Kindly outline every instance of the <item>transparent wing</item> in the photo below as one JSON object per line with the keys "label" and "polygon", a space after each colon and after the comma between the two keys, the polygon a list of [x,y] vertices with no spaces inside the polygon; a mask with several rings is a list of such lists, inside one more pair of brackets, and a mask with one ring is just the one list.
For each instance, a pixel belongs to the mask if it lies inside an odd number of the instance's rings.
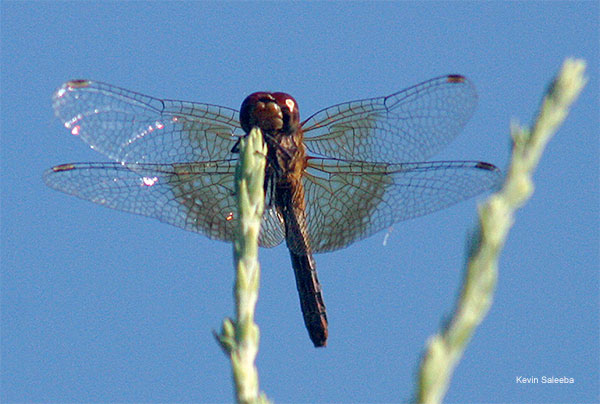
{"label": "transparent wing", "polygon": [[[63,192],[115,209],[151,217],[189,231],[201,233],[213,239],[232,241],[237,220],[234,193],[234,176],[236,160],[226,160],[203,163],[155,164],[86,163],[66,164],[51,168],[44,173],[44,180],[48,186]],[[271,247],[280,244],[284,236],[281,218],[273,208],[265,207],[259,240],[260,246]]]}
{"label": "transparent wing", "polygon": [[400,163],[404,162],[425,160],[449,144],[456,136],[471,116],[476,106],[477,96],[473,85],[464,76],[450,75],[430,80],[385,97],[373,98],[354,101],[332,106],[316,113],[302,124],[307,148],[314,153],[337,159]]}
{"label": "transparent wing", "polygon": [[56,115],[73,134],[79,136],[95,150],[118,162],[136,163],[151,162],[175,162],[220,160],[232,158],[231,149],[243,131],[239,126],[238,111],[221,106],[181,101],[157,99],[103,83],[85,80],[77,80],[64,83],[53,95],[53,105]]}
{"label": "transparent wing", "polygon": [[304,177],[307,228],[313,252],[325,252],[345,247],[351,243],[369,236],[398,222],[431,213],[472,197],[498,185],[501,178],[501,172],[489,163],[463,161],[411,163],[401,164],[374,163],[313,158],[309,160],[309,167]]}

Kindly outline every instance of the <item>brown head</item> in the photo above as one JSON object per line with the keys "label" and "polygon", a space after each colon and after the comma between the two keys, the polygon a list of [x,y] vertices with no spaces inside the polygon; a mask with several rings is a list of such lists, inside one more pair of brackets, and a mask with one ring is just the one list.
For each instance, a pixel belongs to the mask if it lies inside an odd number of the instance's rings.
{"label": "brown head", "polygon": [[267,133],[275,133],[292,134],[298,129],[300,122],[298,105],[295,99],[288,94],[280,92],[268,93],[270,92],[255,92],[247,97],[242,103],[240,113],[240,123],[243,130],[247,133],[256,125],[263,131]]}

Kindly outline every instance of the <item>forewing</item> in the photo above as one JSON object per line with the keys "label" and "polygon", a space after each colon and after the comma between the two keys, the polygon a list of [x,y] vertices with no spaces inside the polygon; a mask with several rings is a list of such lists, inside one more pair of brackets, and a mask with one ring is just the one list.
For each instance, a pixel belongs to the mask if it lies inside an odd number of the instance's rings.
{"label": "forewing", "polygon": [[[160,164],[81,163],[59,165],[44,172],[44,180],[48,186],[58,190],[114,209],[151,217],[189,231],[201,233],[213,239],[232,241],[237,223],[237,214],[234,193],[234,176],[236,160],[226,160],[204,163]],[[281,243],[284,234],[281,219],[274,209],[266,207],[263,217],[259,242],[261,246],[272,247]]]}
{"label": "forewing", "polygon": [[372,163],[315,158],[309,160],[309,167],[304,176],[304,186],[306,202],[306,218],[311,247],[314,252],[325,252],[345,247],[351,243],[369,236],[398,222],[431,213],[472,197],[498,185],[502,175],[497,168],[487,163],[463,161],[410,163],[402,164]]}
{"label": "forewing", "polygon": [[332,106],[316,113],[302,124],[307,148],[314,153],[337,159],[356,160],[397,163],[424,160],[436,153],[449,144],[457,135],[471,116],[476,106],[477,96],[473,85],[464,76],[450,75],[430,80],[385,97],[373,98],[354,101]]}
{"label": "forewing", "polygon": [[53,105],[56,115],[73,134],[79,136],[95,150],[116,161],[129,163],[182,162],[217,160],[232,158],[231,150],[237,139],[243,132],[239,126],[237,111],[225,107],[191,102],[158,99],[99,82],[83,80],[66,82],[53,94]]}

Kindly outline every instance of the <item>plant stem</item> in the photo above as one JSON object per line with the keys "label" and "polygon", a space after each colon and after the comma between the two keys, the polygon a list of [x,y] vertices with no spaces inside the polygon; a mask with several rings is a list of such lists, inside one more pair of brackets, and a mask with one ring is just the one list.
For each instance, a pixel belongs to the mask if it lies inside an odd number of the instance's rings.
{"label": "plant stem", "polygon": [[259,328],[254,322],[254,313],[258,295],[260,275],[260,268],[258,260],[258,239],[264,206],[264,182],[266,149],[260,129],[254,127],[249,134],[240,141],[240,160],[236,169],[236,195],[238,206],[236,235],[233,245],[236,270],[236,279],[234,288],[235,306],[235,320],[225,319],[221,334],[216,336],[220,344],[231,360],[236,392],[237,403],[257,403],[268,402],[264,394],[259,394],[258,372],[254,362],[258,351],[259,341]]}
{"label": "plant stem", "polygon": [[470,250],[462,289],[451,320],[441,332],[429,339],[427,349],[421,364],[417,387],[416,400],[422,403],[440,403],[446,394],[452,373],[476,328],[484,318],[491,305],[498,275],[498,257],[514,219],[514,214],[530,197],[533,191],[532,174],[538,163],[545,146],[567,116],[570,107],[586,83],[584,75],[585,64],[583,60],[567,59],[545,94],[535,122],[531,130],[513,125],[511,131],[513,142],[511,161],[502,189],[490,197],[479,209],[479,226],[472,241],[473,246]]}

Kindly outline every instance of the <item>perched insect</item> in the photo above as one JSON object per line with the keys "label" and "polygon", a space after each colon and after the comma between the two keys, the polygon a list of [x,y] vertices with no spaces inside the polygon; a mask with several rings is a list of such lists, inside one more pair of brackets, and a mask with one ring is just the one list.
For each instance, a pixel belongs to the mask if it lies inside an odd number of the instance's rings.
{"label": "perched insect", "polygon": [[116,209],[156,218],[164,222],[220,240],[232,241],[236,223],[233,176],[238,157],[238,140],[256,126],[262,130],[267,147],[267,155],[264,187],[266,198],[259,243],[265,247],[273,247],[286,240],[295,274],[304,321],[315,347],[325,346],[328,334],[326,312],[312,254],[339,249],[401,221],[434,212],[493,188],[501,178],[500,170],[488,163],[473,161],[423,161],[447,145],[460,131],[474,111],[477,98],[473,85],[463,76],[449,75],[430,80],[387,96],[343,103],[321,110],[301,123],[297,101],[292,96],[279,92],[256,92],[244,99],[240,111],[214,105],[154,98],[102,83],[85,80],[68,81],[56,91],[53,98],[54,111],[67,128],[97,151],[112,159],[114,163],[76,163],[60,165],[45,171],[45,183],[55,189]]}

